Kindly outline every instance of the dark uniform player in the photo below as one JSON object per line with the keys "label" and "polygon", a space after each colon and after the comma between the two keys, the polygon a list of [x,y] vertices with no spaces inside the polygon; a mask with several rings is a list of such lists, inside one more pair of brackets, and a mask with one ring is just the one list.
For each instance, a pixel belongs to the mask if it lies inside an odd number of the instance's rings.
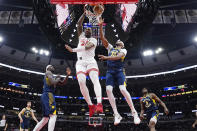
{"label": "dark uniform player", "polygon": [[103,31],[102,23],[101,21],[100,28],[100,37],[102,42],[104,46],[108,51],[108,56],[100,55],[99,56],[100,60],[107,60],[107,67],[108,67],[106,75],[106,87],[108,98],[114,112],[114,125],[118,125],[122,119],[122,118],[118,112],[117,109],[114,96],[112,90],[113,92],[113,88],[116,81],[119,86],[119,88],[124,97],[125,97],[128,104],[134,117],[134,122],[135,124],[139,124],[140,122],[140,120],[137,113],[135,109],[130,95],[126,88],[126,80],[124,70],[124,60],[128,50],[124,49],[124,44],[122,41],[118,40],[116,43],[116,47],[114,48],[107,40],[104,36]]}
{"label": "dark uniform player", "polygon": [[[194,123],[192,125],[193,128],[196,128],[197,122],[197,112],[195,112],[195,115],[196,119]],[[197,110],[197,106],[196,104],[196,108]]]}
{"label": "dark uniform player", "polygon": [[56,113],[56,105],[54,93],[55,93],[55,87],[58,85],[65,85],[68,79],[68,77],[71,73],[71,71],[68,67],[66,71],[67,73],[67,77],[62,81],[61,82],[60,76],[55,77],[52,72],[55,70],[53,66],[52,65],[48,65],[46,68],[46,71],[43,82],[44,82],[43,91],[43,95],[42,93],[41,100],[43,113],[43,117],[41,121],[37,124],[33,131],[40,131],[47,122],[49,121],[48,127],[48,131],[52,131],[54,130],[57,116]]}
{"label": "dark uniform player", "polygon": [[38,124],[38,121],[35,116],[32,109],[31,108],[31,102],[27,102],[27,107],[22,109],[22,110],[18,115],[18,116],[20,119],[20,131],[25,131],[23,130],[28,131],[30,127],[30,122],[31,116]]}
{"label": "dark uniform player", "polygon": [[153,93],[148,93],[148,90],[145,88],[142,90],[143,96],[140,102],[141,106],[141,111],[140,118],[143,119],[144,117],[144,113],[146,113],[146,114],[148,125],[150,129],[150,131],[155,131],[155,126],[158,120],[159,116],[159,112],[157,103],[158,103],[164,108],[164,112],[165,112],[167,116],[169,112],[165,104],[166,103],[164,103]]}

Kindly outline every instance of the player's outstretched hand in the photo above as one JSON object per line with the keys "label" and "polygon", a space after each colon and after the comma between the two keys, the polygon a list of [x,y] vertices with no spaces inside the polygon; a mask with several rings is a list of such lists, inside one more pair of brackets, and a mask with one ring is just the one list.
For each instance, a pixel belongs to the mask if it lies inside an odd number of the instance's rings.
{"label": "player's outstretched hand", "polygon": [[73,50],[69,45],[65,45],[65,47],[69,52],[73,52]]}
{"label": "player's outstretched hand", "polygon": [[23,119],[20,119],[20,123],[23,123]]}
{"label": "player's outstretched hand", "polygon": [[68,66],[66,69],[66,72],[68,76],[71,75],[71,70]]}
{"label": "player's outstretched hand", "polygon": [[167,116],[169,114],[169,110],[166,108],[165,107],[164,111]]}
{"label": "player's outstretched hand", "polygon": [[102,55],[98,55],[100,61],[101,60],[107,60],[107,56]]}
{"label": "player's outstretched hand", "polygon": [[143,120],[144,119],[144,115],[141,115],[140,113],[140,120]]}
{"label": "player's outstretched hand", "polygon": [[101,17],[99,17],[99,25],[103,25],[104,21],[105,20]]}

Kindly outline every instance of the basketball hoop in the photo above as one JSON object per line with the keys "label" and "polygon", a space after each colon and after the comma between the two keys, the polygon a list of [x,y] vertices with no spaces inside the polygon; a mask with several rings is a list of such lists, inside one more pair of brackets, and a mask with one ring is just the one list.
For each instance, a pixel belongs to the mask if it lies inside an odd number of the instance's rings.
{"label": "basketball hoop", "polygon": [[104,6],[99,4],[93,5],[93,6],[85,4],[87,5],[85,5],[86,13],[87,18],[88,16],[89,22],[91,25],[98,25],[99,24],[99,20],[101,17],[104,11]]}

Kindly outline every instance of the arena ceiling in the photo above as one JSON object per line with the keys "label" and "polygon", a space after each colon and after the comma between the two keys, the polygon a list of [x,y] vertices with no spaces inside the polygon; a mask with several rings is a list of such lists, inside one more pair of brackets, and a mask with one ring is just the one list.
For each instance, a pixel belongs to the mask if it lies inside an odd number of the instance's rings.
{"label": "arena ceiling", "polygon": [[[163,53],[167,53],[181,48],[189,46],[195,43],[193,39],[197,34],[196,28],[196,24],[170,24],[166,25],[162,24],[161,25],[151,24],[142,39],[139,35],[140,42],[132,43],[128,42],[127,48],[129,51],[127,58],[140,58],[144,50],[149,49],[155,49],[161,46],[164,50]],[[8,25],[0,25],[1,30],[0,31],[1,36],[3,36],[4,40],[1,44],[5,44],[12,47],[28,52],[31,52],[31,47],[43,48],[53,52],[52,56],[55,57],[67,59],[71,58],[72,60],[73,55],[69,54],[64,50],[63,45],[60,41],[54,41],[48,40],[48,38],[44,32],[39,24],[25,25],[23,26],[7,24]],[[160,9],[197,9],[197,5],[195,0],[160,0]],[[9,1],[5,0],[0,0],[0,9],[3,10],[32,10],[33,6],[32,0],[24,0],[26,1],[16,0]],[[98,52],[102,52],[103,48],[99,48]],[[105,14],[105,17],[112,15],[108,13],[109,14]],[[128,36],[132,38],[132,33]],[[117,30],[120,30],[119,27],[117,27]],[[111,9],[109,12],[114,9]],[[120,36],[121,38],[121,31]],[[125,41],[127,40],[122,40]]]}

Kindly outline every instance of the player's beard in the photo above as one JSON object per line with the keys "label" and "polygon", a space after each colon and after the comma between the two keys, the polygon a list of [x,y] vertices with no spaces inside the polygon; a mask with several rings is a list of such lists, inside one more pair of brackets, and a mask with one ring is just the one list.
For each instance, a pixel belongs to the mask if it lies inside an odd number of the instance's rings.
{"label": "player's beard", "polygon": [[84,35],[87,37],[85,38],[90,38],[92,36],[89,34]]}
{"label": "player's beard", "polygon": [[143,96],[144,95],[148,94],[148,92],[143,92]]}

